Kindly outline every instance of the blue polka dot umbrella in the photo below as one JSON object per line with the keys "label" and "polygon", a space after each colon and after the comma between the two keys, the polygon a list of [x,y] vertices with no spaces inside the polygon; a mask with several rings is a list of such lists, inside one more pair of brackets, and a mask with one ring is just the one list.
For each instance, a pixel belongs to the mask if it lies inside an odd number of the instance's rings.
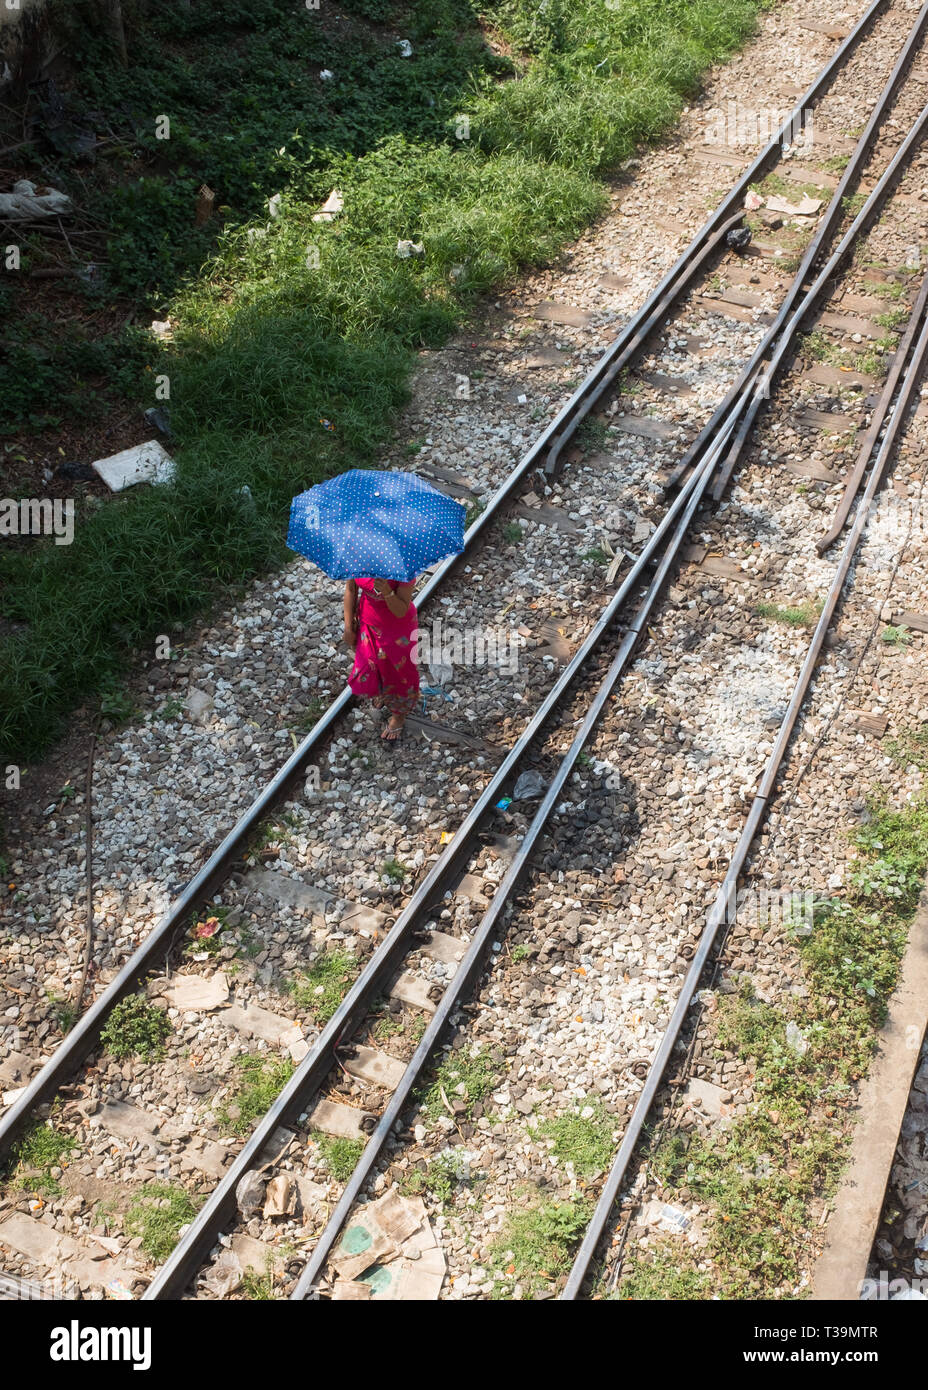
{"label": "blue polka dot umbrella", "polygon": [[416,474],[353,469],[312,488],[293,499],[287,538],[288,547],[311,560],[332,578],[374,577],[407,583],[435,562],[462,551],[465,513],[459,502],[442,494]]}

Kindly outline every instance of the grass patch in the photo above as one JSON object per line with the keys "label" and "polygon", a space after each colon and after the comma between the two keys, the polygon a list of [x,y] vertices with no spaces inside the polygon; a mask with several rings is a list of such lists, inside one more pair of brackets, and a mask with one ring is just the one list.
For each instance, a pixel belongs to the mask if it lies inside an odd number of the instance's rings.
{"label": "grass patch", "polygon": [[503,1074],[500,1059],[492,1054],[481,1052],[473,1056],[461,1049],[448,1052],[437,1070],[434,1081],[422,1098],[423,1109],[432,1120],[450,1112],[442,1096],[442,1091],[452,1106],[457,1102],[463,1102],[464,1109],[460,1114],[467,1119],[472,1118],[476,1106],[483,1103],[497,1086]]}
{"label": "grass patch", "polygon": [[553,1140],[553,1151],[562,1163],[571,1163],[577,1174],[586,1178],[593,1177],[608,1167],[613,1151],[613,1121],[599,1097],[587,1097],[569,1111],[541,1124],[536,1132]]}
{"label": "grass patch", "polygon": [[581,561],[609,566],[612,558],[601,547],[591,547],[580,555]]}
{"label": "grass patch", "polygon": [[449,1148],[429,1161],[426,1169],[413,1168],[404,1175],[402,1189],[407,1196],[428,1195],[443,1206],[451,1200],[459,1184],[467,1182],[469,1173],[468,1161],[453,1149]]}
{"label": "grass patch", "polygon": [[620,1290],[609,1296],[614,1299],[629,1300],[668,1300],[691,1301],[712,1297],[711,1275],[691,1267],[682,1267],[677,1250],[668,1244],[667,1248],[655,1246],[648,1259],[635,1264],[622,1279]]}
{"label": "grass patch", "polygon": [[272,1263],[268,1261],[265,1270],[260,1272],[252,1270],[244,1274],[242,1281],[241,1288],[245,1296],[250,1300],[273,1300],[275,1296],[275,1276]]}
{"label": "grass patch", "polygon": [[232,1093],[216,1112],[217,1123],[226,1132],[240,1136],[247,1134],[253,1125],[271,1106],[292,1075],[295,1066],[290,1059],[266,1054],[244,1054],[235,1058],[234,1065],[239,1074],[239,1080]]}
{"label": "grass patch", "polygon": [[356,972],[357,959],[349,953],[335,951],[321,953],[308,971],[295,973],[288,985],[288,990],[296,1005],[310,1012],[315,1021],[320,1025],[328,1022],[337,1010],[342,999]]}
{"label": "grass patch", "polygon": [[[711,1205],[706,1247],[696,1254],[691,1247],[677,1244],[672,1262],[658,1252],[639,1251],[619,1287],[618,1296],[672,1296],[682,1277],[695,1297],[750,1300],[794,1296],[807,1260],[810,1201],[831,1196],[843,1169],[850,1135],[849,1113],[858,1081],[865,1075],[887,1007],[928,863],[928,803],[921,801],[896,810],[883,803],[872,803],[870,821],[855,836],[858,855],[844,896],[817,902],[812,921],[793,928],[808,991],[808,997],[770,1005],[754,996],[749,980],[736,993],[720,996],[715,1028],[719,1047],[753,1063],[755,1104],[726,1131],[705,1139],[676,1132],[662,1142],[651,1162],[669,1200],[674,1192],[694,1193]],[[695,1262],[709,1258],[712,1268],[710,1280],[699,1282]]]}
{"label": "grass patch", "polygon": [[397,859],[391,858],[384,862],[381,868],[381,874],[391,882],[397,884],[401,884],[409,871],[409,867]]}
{"label": "grass patch", "polygon": [[595,416],[587,414],[576,430],[574,441],[576,445],[587,453],[603,452],[610,437],[611,430],[609,424]]}
{"label": "grass patch", "polygon": [[77,1147],[73,1138],[56,1129],[50,1124],[40,1122],[23,1137],[12,1151],[10,1162],[13,1188],[30,1190],[48,1197],[56,1196],[61,1190],[57,1179],[52,1176],[51,1169],[61,1166],[66,1156]]}
{"label": "grass patch", "polygon": [[114,1007],[100,1035],[102,1043],[107,1053],[119,1060],[133,1055],[148,1061],[156,1060],[164,1055],[164,1043],[172,1031],[171,1021],[166,1011],[149,1004],[142,994],[129,996]]}
{"label": "grass patch", "polygon": [[326,1135],[320,1131],[312,1131],[320,1153],[333,1177],[340,1182],[347,1182],[351,1176],[360,1159],[365,1147],[364,1141]]}
{"label": "grass patch", "polygon": [[131,1238],[140,1237],[143,1249],[152,1260],[160,1263],[167,1259],[176,1245],[181,1228],[194,1219],[199,1203],[183,1188],[168,1184],[154,1182],[146,1184],[127,1209],[123,1222],[124,1233]]}
{"label": "grass patch", "polygon": [[549,1289],[569,1271],[574,1247],[582,1237],[592,1211],[589,1204],[580,1199],[558,1203],[548,1203],[513,1212],[508,1218],[503,1230],[491,1248],[489,1263],[493,1270],[506,1276],[505,1280],[498,1280],[494,1298],[504,1298],[510,1294],[516,1284],[521,1286],[523,1297],[531,1298],[533,1294]]}
{"label": "grass patch", "polygon": [[897,766],[904,769],[913,765],[924,773],[928,773],[928,725],[919,725],[904,729],[898,737],[884,739],[883,748]]}
{"label": "grass patch", "polygon": [[[0,364],[6,430],[34,431],[52,399],[69,413],[94,406],[90,390],[114,391],[122,408],[152,406],[154,378],[168,375],[176,475],[170,484],[139,487],[80,514],[73,546],[38,543],[0,555],[7,617],[24,625],[3,638],[0,656],[0,749],[19,762],[37,757],[62,728],[68,712],[163,633],[189,621],[287,557],[282,538],[292,494],[347,467],[367,466],[385,445],[419,349],[437,345],[469,318],[475,298],[527,267],[546,264],[608,205],[599,177],[667,130],[697,90],[701,73],[733,52],[753,30],[761,0],[630,0],[614,10],[597,0],[488,0],[479,13],[467,0],[346,1],[347,28],[339,35],[294,0],[225,0],[221,6],[125,6],[130,64],[122,71],[91,0],[55,6],[55,23],[77,74],[66,98],[76,118],[98,111],[116,137],[90,169],[65,152],[37,154],[31,177],[71,191],[106,231],[92,252],[103,268],[98,281],[76,289],[94,304],[131,303],[141,319],[170,319],[173,337],[158,343],[145,334],[54,347],[43,364],[13,350]],[[197,228],[192,213],[202,183],[216,190],[216,214]],[[7,319],[22,324],[28,290],[2,286]],[[329,224],[312,221],[332,188],[341,190],[345,211]],[[33,237],[24,255],[22,282],[47,252]],[[167,111],[171,119],[169,159],[151,113]],[[397,240],[422,241],[425,256],[397,259]],[[399,27],[412,43],[413,59],[400,57],[390,29]],[[489,27],[514,56],[502,56],[484,38]],[[280,193],[279,216],[269,216],[268,198]]]}
{"label": "grass patch", "polygon": [[764,603],[756,606],[754,612],[759,617],[779,622],[791,627],[802,628],[813,628],[817,622],[822,608],[821,603],[808,601],[804,604],[783,606],[771,603]]}

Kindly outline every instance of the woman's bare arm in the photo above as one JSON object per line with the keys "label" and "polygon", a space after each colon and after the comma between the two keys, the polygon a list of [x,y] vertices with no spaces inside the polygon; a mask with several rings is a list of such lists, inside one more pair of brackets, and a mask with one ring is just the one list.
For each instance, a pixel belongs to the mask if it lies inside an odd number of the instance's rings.
{"label": "woman's bare arm", "polygon": [[390,611],[395,617],[400,618],[405,616],[409,608],[414,590],[414,582],[407,583],[399,585],[395,591],[390,590],[388,582],[384,581],[383,589],[375,585],[376,592],[385,600]]}
{"label": "woman's bare arm", "polygon": [[343,604],[344,618],[344,639],[348,645],[354,646],[357,635],[357,616],[356,612],[357,596],[357,587],[353,579],[349,579],[346,583],[345,587]]}

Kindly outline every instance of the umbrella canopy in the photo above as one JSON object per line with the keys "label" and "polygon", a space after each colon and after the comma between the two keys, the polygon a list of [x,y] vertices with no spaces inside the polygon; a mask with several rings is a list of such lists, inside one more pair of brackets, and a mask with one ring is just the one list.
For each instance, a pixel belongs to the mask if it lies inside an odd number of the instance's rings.
{"label": "umbrella canopy", "polygon": [[375,577],[406,583],[432,564],[463,549],[464,509],[459,503],[441,493],[416,474],[353,469],[312,488],[293,499],[286,545],[311,560],[332,578]]}

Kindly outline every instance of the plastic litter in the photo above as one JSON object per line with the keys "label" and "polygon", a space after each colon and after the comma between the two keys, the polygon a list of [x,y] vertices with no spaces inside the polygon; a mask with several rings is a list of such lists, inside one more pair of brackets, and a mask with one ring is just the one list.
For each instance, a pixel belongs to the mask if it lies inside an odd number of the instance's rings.
{"label": "plastic litter", "polygon": [[343,197],[339,190],[333,189],[318,213],[314,214],[312,219],[315,223],[332,221],[338,213],[342,211],[344,206]]}
{"label": "plastic litter", "polygon": [[512,798],[507,796],[504,797],[497,803],[495,808],[504,811],[508,809],[512,803]]}
{"label": "plastic litter", "polygon": [[250,1170],[242,1178],[237,1185],[235,1195],[237,1206],[242,1217],[247,1220],[254,1215],[262,1208],[265,1197],[266,1180],[257,1170]]}
{"label": "plastic litter", "polygon": [[726,244],[731,248],[739,252],[745,249],[749,245],[752,238],[752,234],[750,228],[732,228],[726,235]]}
{"label": "plastic litter", "polygon": [[72,461],[65,461],[58,465],[55,471],[59,477],[74,481],[94,481],[97,476],[93,469],[88,464]]}
{"label": "plastic litter", "polygon": [[224,1298],[234,1291],[242,1284],[243,1270],[238,1258],[233,1252],[224,1249],[203,1277],[203,1283],[206,1289],[217,1298]]}
{"label": "plastic litter", "polygon": [[165,407],[150,407],[144,413],[144,417],[149,424],[156,429],[167,439],[173,439],[173,432],[171,428],[169,413]]}
{"label": "plastic litter", "polygon": [[407,259],[413,256],[424,256],[424,243],[415,243],[411,240],[401,239],[397,243],[397,247],[396,254],[398,258]]}
{"label": "plastic litter", "polygon": [[412,56],[413,52],[412,45],[408,39],[398,39],[396,43],[400,56],[404,58],[408,58]]}
{"label": "plastic litter", "polygon": [[799,1056],[804,1056],[810,1046],[808,1040],[803,1034],[794,1021],[789,1021],[786,1027],[786,1040],[789,1047]]}
{"label": "plastic litter", "polygon": [[70,213],[72,206],[70,198],[59,191],[44,185],[37,185],[28,180],[19,180],[13,186],[12,193],[0,193],[0,217],[9,220],[33,220],[51,216],[60,216]]}
{"label": "plastic litter", "polygon": [[133,1301],[133,1293],[121,1278],[114,1278],[106,1284],[105,1288],[107,1293],[110,1298],[120,1301]]}
{"label": "plastic litter", "polygon": [[541,796],[545,789],[546,783],[537,771],[530,769],[522,773],[517,780],[513,792],[512,800],[533,799]]}

